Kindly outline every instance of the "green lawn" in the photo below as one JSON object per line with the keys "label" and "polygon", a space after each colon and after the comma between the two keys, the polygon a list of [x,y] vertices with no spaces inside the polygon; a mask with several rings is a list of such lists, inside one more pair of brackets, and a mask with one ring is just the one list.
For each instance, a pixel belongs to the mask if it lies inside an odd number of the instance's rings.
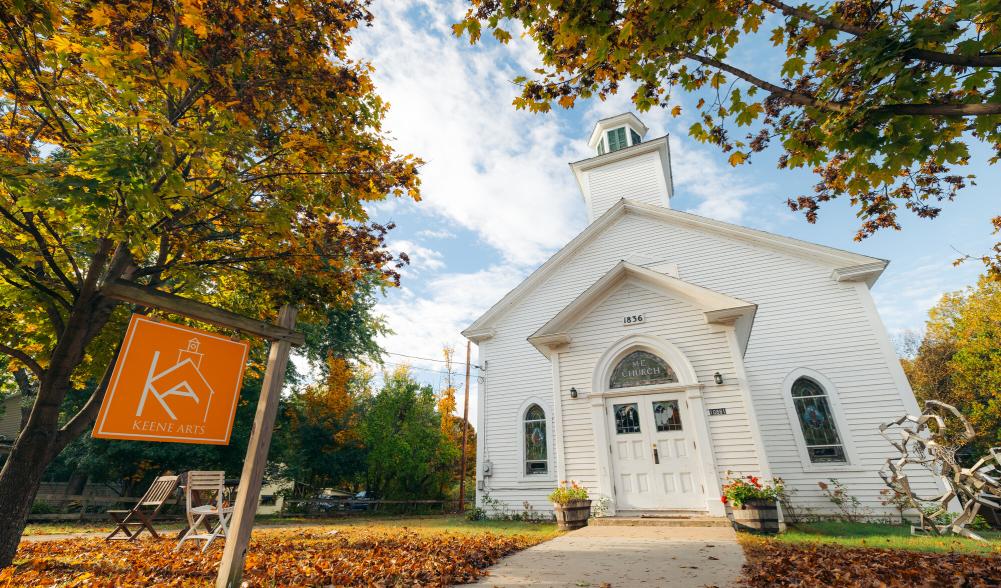
{"label": "green lawn", "polygon": [[989,542],[985,543],[956,536],[911,536],[909,525],[895,525],[868,523],[824,522],[795,524],[785,533],[775,536],[775,540],[791,544],[806,543],[822,543],[835,544],[847,547],[862,547],[900,549],[927,552],[953,552],[986,554],[990,553],[997,554],[1001,553],[1001,533],[994,531],[977,532]]}
{"label": "green lawn", "polygon": [[533,523],[518,521],[500,521],[494,520],[470,521],[459,515],[392,518],[388,517],[366,518],[361,517],[332,521],[328,523],[335,526],[396,527],[404,527],[415,529],[442,530],[473,533],[491,532],[504,535],[524,535],[545,537],[554,536],[557,532],[555,523]]}
{"label": "green lawn", "polygon": [[[517,534],[547,538],[556,534],[556,523],[532,523],[517,521],[469,521],[460,515],[396,517],[385,515],[383,516],[355,516],[348,518],[319,518],[262,516],[257,518],[256,526],[261,528],[280,526],[308,526],[341,527],[350,526],[410,528],[474,533],[483,532],[491,532],[503,535],[513,535]],[[24,535],[39,535],[89,533],[98,532],[109,533],[114,526],[98,521],[92,522],[68,522],[32,523],[27,526]],[[169,532],[175,532],[183,526],[180,522],[170,521],[156,525],[157,529]]]}

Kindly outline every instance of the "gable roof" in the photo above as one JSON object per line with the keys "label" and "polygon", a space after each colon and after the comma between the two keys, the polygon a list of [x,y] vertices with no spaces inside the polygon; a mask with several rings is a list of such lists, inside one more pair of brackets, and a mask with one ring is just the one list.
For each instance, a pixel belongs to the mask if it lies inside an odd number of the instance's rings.
{"label": "gable roof", "polygon": [[571,343],[567,331],[616,290],[619,285],[628,282],[638,282],[661,291],[670,296],[682,299],[700,308],[703,312],[707,324],[735,325],[741,353],[745,352],[757,305],[653,270],[624,261],[621,261],[527,339],[545,355],[549,347]]}
{"label": "gable roof", "polygon": [[871,287],[887,265],[888,261],[835,248],[745,227],[659,206],[645,204],[625,199],[621,199],[490,308],[461,333],[466,337],[476,343],[492,336],[491,325],[510,308],[540,284],[567,259],[592,241],[626,214],[635,214],[670,224],[714,233],[774,249],[789,254],[832,265],[832,279],[836,281],[864,281]]}

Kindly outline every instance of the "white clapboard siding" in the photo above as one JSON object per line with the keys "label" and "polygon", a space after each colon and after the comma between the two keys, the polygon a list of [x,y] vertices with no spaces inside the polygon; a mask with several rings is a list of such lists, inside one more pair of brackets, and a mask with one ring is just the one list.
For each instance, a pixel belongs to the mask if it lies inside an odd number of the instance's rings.
{"label": "white clapboard siding", "polygon": [[[550,438],[556,434],[551,362],[525,340],[621,260],[634,255],[677,265],[681,279],[759,305],[743,362],[758,422],[749,424],[736,386],[737,375],[723,342],[714,350],[708,339],[695,335],[695,321],[673,314],[671,303],[659,301],[656,308],[642,309],[668,326],[660,335],[685,350],[706,387],[706,408],[727,407],[728,417],[711,421],[714,447],[720,468],[769,468],[772,474],[786,479],[797,500],[817,511],[833,511],[833,505],[821,497],[817,482],[836,477],[875,514],[893,512],[881,504],[883,483],[876,473],[893,450],[878,433],[878,426],[914,409],[913,396],[888,350],[885,330],[872,311],[872,299],[864,283],[838,283],[831,278],[832,266],[816,259],[708,230],[703,230],[629,211],[574,253],[490,324],[495,336],[480,343],[480,359],[489,361],[483,388],[484,397],[480,460],[491,460],[495,473],[483,482],[490,497],[519,510],[526,499],[537,509],[549,508],[544,496],[556,481],[555,440],[550,444],[550,479],[525,480],[521,460],[520,411],[528,397],[540,399],[550,421]],[[856,461],[849,467],[816,468],[802,462],[783,384],[790,372],[804,367],[820,373],[837,388],[829,391],[841,407],[840,434],[853,445]],[[590,420],[566,397],[562,397],[566,476],[596,487],[597,480]],[[567,357],[561,389],[590,389],[589,367]],[[759,429],[767,453],[758,465],[752,444],[745,441],[752,425]],[[916,482],[920,491],[934,492],[934,481],[929,477]],[[719,370],[726,383],[717,390],[710,375]],[[586,352],[593,356],[601,352],[596,346]]]}
{"label": "white clapboard siding", "polygon": [[19,433],[21,420],[21,398],[19,395],[0,399],[0,401],[3,405],[0,409],[0,436],[9,442],[13,442]]}
{"label": "white clapboard siding", "polygon": [[[704,401],[707,408],[727,407],[727,415],[710,418],[710,433],[714,441],[714,457],[721,477],[730,471],[759,474],[759,465],[741,393],[735,382],[734,369],[724,333],[706,324],[703,311],[691,304],[634,284],[626,283],[615,291],[569,331],[572,341],[568,349],[560,352],[560,362],[564,441],[567,448],[567,477],[587,484],[593,495],[598,493],[596,453],[590,403],[585,399],[570,399],[569,387],[587,391],[591,387],[596,363],[605,351],[624,336],[640,332],[669,340],[677,346],[692,364],[700,382],[711,382],[716,371],[729,375],[728,384],[718,386],[714,384],[704,390]],[[644,311],[643,326],[622,326],[622,316]]]}
{"label": "white clapboard siding", "polygon": [[626,159],[600,167],[591,171],[588,177],[591,200],[591,218],[597,218],[623,198],[655,205],[663,205],[667,197],[667,189],[661,161],[657,151]]}

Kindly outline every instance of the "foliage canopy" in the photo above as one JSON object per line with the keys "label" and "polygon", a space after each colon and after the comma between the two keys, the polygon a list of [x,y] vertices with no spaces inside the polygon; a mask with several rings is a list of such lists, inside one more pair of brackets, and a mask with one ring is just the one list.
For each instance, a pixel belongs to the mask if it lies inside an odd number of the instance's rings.
{"label": "foliage canopy", "polygon": [[1001,445],[1001,284],[983,277],[976,286],[963,291],[946,294],[929,312],[925,335],[913,357],[902,362],[919,402],[931,399],[938,400],[954,405],[969,419],[978,434],[972,448],[976,456],[982,455],[991,447]]}
{"label": "foliage canopy", "polygon": [[[369,64],[347,58],[352,29],[371,20],[366,0],[236,0],[224,3],[195,0],[133,1],[0,0],[0,324],[0,353],[11,358],[10,368],[30,374],[38,394],[30,417],[0,474],[0,566],[10,561],[41,472],[60,450],[89,427],[103,395],[102,370],[113,361],[127,313],[102,287],[117,280],[178,293],[254,317],[269,319],[284,301],[299,305],[304,322],[318,322],[330,307],[350,305],[358,282],[387,286],[398,282],[397,264],[382,246],[387,227],[368,222],[364,203],[394,196],[418,198],[418,159],[394,153],[380,127],[387,106],[374,91]],[[75,416],[64,412],[68,392],[92,393]]]}
{"label": "foliage canopy", "polygon": [[[526,2],[471,0],[467,16],[453,28],[476,43],[485,25],[501,43],[510,40],[512,23],[538,44],[544,66],[517,80],[524,86],[514,105],[534,111],[548,111],[554,103],[569,109],[580,99],[609,97],[629,78],[638,84],[631,100],[640,111],[661,105],[680,116],[682,106],[672,105],[670,92],[676,88],[695,94],[700,117],[688,130],[692,137],[730,152],[730,164],[740,165],[775,141],[782,149],[779,168],[810,168],[820,177],[813,193],[787,200],[813,223],[823,202],[847,196],[862,219],[855,238],[862,239],[885,227],[899,229],[898,208],[905,207],[921,217],[936,217],[943,201],[951,200],[969,179],[951,171],[970,160],[969,140],[984,141],[994,151],[993,164],[1001,154],[1001,3],[997,0],[937,0],[921,3],[896,3],[871,0],[842,0],[797,6],[778,0],[640,0],[628,2],[561,0]],[[773,72],[763,63],[749,63],[745,52],[749,44],[770,41],[782,66]],[[982,259],[997,272],[1001,269],[1001,244]],[[1001,216],[993,218],[995,232],[1001,229]]]}

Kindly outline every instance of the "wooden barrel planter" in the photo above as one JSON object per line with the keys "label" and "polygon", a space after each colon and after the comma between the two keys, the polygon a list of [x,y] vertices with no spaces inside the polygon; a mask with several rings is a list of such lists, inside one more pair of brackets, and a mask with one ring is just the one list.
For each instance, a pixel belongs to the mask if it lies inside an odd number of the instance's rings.
{"label": "wooden barrel planter", "polygon": [[779,519],[777,502],[766,500],[751,500],[739,507],[731,509],[733,523],[736,530],[764,534],[775,534],[781,532]]}
{"label": "wooden barrel planter", "polygon": [[559,530],[572,530],[581,528],[587,526],[590,515],[592,500],[572,500],[565,504],[555,504],[555,514]]}

